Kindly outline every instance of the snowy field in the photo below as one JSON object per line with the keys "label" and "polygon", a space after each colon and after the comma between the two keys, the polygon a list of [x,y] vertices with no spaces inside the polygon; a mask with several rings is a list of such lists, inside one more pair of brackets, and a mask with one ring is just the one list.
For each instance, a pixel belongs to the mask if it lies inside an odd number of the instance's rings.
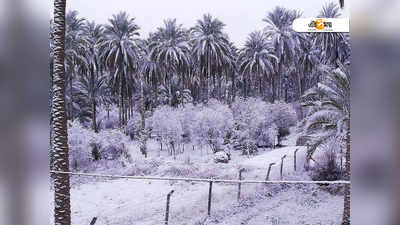
{"label": "snowy field", "polygon": [[[237,184],[227,184],[217,183],[213,185],[212,197],[211,216],[207,216],[208,183],[191,182],[151,181],[120,179],[105,179],[101,178],[93,179],[82,177],[73,177],[71,190],[72,224],[89,224],[93,216],[98,218],[96,224],[103,224],[124,225],[128,224],[155,225],[164,223],[166,199],[167,193],[174,190],[171,200],[169,224],[195,225],[206,224],[246,224],[250,225],[267,224],[275,225],[282,224],[304,225],[331,224],[340,224],[343,205],[343,195],[332,195],[313,184],[302,185],[258,184],[242,184],[241,200],[237,203]],[[297,160],[297,165],[304,165],[305,147],[290,146],[279,148],[262,150],[256,155],[247,157],[235,152],[232,153],[232,160],[227,164],[218,164],[213,162],[211,153],[205,149],[197,152],[198,156],[190,151],[190,163],[187,158],[189,154],[179,154],[175,160],[171,156],[159,155],[157,143],[153,143],[153,149],[149,147],[149,158],[143,161],[147,164],[152,162],[158,167],[152,170],[144,169],[149,174],[138,174],[129,166],[123,171],[104,170],[103,174],[116,174],[123,173],[133,175],[168,176],[175,177],[192,177],[228,179],[237,179],[239,168],[245,168],[243,179],[264,180],[269,163],[276,163],[271,171],[270,180],[279,180],[281,156],[287,155],[284,162],[283,172],[285,180],[311,180],[304,172],[302,166],[298,166],[299,170],[294,173],[293,162],[294,150],[299,149]],[[137,146],[132,144],[129,151],[138,152]],[[291,140],[285,140],[284,144],[293,144]]]}

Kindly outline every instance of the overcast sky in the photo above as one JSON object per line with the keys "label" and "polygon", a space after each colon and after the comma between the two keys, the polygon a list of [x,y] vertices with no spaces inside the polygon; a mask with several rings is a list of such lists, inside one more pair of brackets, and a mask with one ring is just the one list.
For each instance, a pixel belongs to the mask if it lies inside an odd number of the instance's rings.
{"label": "overcast sky", "polygon": [[[304,17],[312,17],[316,16],[324,4],[330,0],[185,0],[85,0],[67,0],[67,10],[77,10],[81,16],[99,23],[107,23],[108,18],[121,11],[125,11],[131,16],[135,17],[137,23],[140,27],[140,33],[142,37],[147,37],[149,32],[153,31],[163,24],[164,19],[169,18],[176,18],[178,23],[182,24],[187,28],[193,26],[198,19],[202,17],[203,14],[208,13],[218,18],[226,24],[225,31],[237,46],[241,46],[244,42],[250,32],[261,29],[266,25],[262,20],[275,6],[283,6],[287,8],[302,10]],[[343,13],[344,16],[348,16],[349,0],[346,1],[347,6]],[[333,0],[335,3],[339,0]]]}

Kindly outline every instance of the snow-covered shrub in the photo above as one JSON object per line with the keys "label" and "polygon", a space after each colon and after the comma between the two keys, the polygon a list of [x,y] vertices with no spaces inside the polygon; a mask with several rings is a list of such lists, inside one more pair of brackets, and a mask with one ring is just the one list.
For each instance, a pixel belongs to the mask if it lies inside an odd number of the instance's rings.
{"label": "snow-covered shrub", "polygon": [[130,159],[128,152],[126,147],[130,139],[120,131],[115,129],[109,130],[103,130],[98,133],[94,133],[92,129],[83,127],[79,121],[76,120],[69,123],[68,133],[69,141],[70,165],[73,170],[80,170],[86,168],[95,161],[102,160],[115,160],[123,158]]}
{"label": "snow-covered shrub", "polygon": [[96,117],[98,128],[102,130],[105,129],[112,129],[117,128],[119,123],[119,119],[118,115],[119,115],[118,107],[115,105],[111,105],[107,107],[103,105],[102,105],[98,107],[97,119]]}
{"label": "snow-covered shrub", "polygon": [[221,145],[223,144],[225,138],[232,129],[234,124],[233,115],[231,109],[225,105],[215,102],[208,106],[199,107],[196,112],[194,117],[194,121],[192,121],[192,131],[195,140],[202,145],[206,144],[210,146],[214,152],[218,152],[222,149]]}
{"label": "snow-covered shrub", "polygon": [[281,102],[276,102],[273,104],[268,104],[269,111],[271,114],[272,119],[277,126],[279,130],[279,136],[281,137],[285,136],[289,134],[289,128],[296,125],[297,121],[297,117],[296,112],[292,104]]}
{"label": "snow-covered shrub", "polygon": [[157,136],[162,142],[167,143],[168,146],[172,148],[174,154],[178,145],[182,140],[183,130],[180,120],[180,115],[177,110],[169,106],[161,106],[154,111],[153,115],[149,118],[148,122],[153,134]]}
{"label": "snow-covered shrub", "polygon": [[336,140],[332,140],[325,144],[320,147],[323,148],[320,152],[324,152],[320,156],[316,155],[319,163],[315,165],[312,169],[312,173],[311,175],[313,180],[324,180],[331,181],[340,180],[344,178],[344,171],[341,167],[340,162],[338,162],[339,157],[338,150],[341,146]]}
{"label": "snow-covered shrub", "polygon": [[141,125],[142,121],[141,120],[141,116],[139,112],[133,111],[133,112],[130,119],[128,121],[125,130],[126,128],[126,133],[129,135],[132,140],[138,138],[141,129]]}
{"label": "snow-covered shrub", "polygon": [[186,106],[181,108],[176,109],[176,113],[179,114],[179,119],[183,130],[183,134],[184,142],[188,142],[193,139],[192,138],[196,136],[192,129],[192,124],[193,124],[195,120],[195,116],[199,108],[190,103],[184,105]]}
{"label": "snow-covered shrub", "polygon": [[246,100],[241,98],[237,98],[232,107],[236,124],[233,136],[235,149],[240,150],[245,154],[250,154],[256,152],[258,147],[264,146],[265,147],[270,147],[276,145],[275,140],[277,136],[277,126],[274,120],[274,115],[271,111],[270,105],[260,99],[250,98]]}
{"label": "snow-covered shrub", "polygon": [[86,167],[92,160],[92,146],[97,145],[95,133],[91,129],[87,129],[77,120],[69,122],[68,133],[69,154],[70,158],[70,167],[76,170],[79,168]]}
{"label": "snow-covered shrub", "polygon": [[236,149],[240,149],[247,154],[257,151],[257,147],[271,147],[277,145],[277,140],[279,136],[287,135],[290,127],[295,125],[297,120],[295,111],[290,104],[279,102],[272,104],[264,102],[260,99],[252,98],[245,99],[241,98],[236,98],[235,102],[233,103],[232,108],[236,124],[234,132],[235,145]]}

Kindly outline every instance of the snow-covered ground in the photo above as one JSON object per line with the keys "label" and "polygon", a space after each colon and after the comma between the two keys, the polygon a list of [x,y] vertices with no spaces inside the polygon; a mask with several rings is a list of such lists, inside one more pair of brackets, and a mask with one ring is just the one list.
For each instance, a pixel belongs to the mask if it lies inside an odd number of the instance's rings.
{"label": "snow-covered ground", "polygon": [[[72,224],[89,224],[93,217],[98,217],[97,224],[127,225],[125,224],[158,225],[164,223],[166,196],[169,191],[175,191],[171,198],[170,215],[170,224],[185,224],[189,225],[214,224],[224,224],[228,225],[243,224],[269,224],[273,225],[284,224],[298,225],[303,224],[340,224],[343,205],[343,196],[334,196],[322,190],[316,185],[285,185],[243,184],[241,201],[237,203],[237,185],[216,183],[213,186],[211,217],[207,217],[208,184],[193,182],[147,181],[122,179],[112,180],[104,179],[93,182],[85,182],[73,186],[71,190]],[[197,158],[193,151],[187,150],[188,154],[180,154],[176,160],[166,156],[159,156],[156,150],[157,146],[153,146],[153,150],[149,151],[150,157],[149,161],[157,159],[163,161],[157,161],[158,168],[151,171],[150,175],[169,176],[173,175],[194,177],[199,174],[205,174],[204,177],[213,177],[229,179],[236,179],[238,168],[245,168],[243,175],[244,179],[265,179],[268,166],[272,161],[276,163],[271,172],[270,180],[280,180],[280,164],[282,155],[287,155],[284,161],[284,179],[293,180],[309,180],[310,178],[302,171],[302,167],[298,166],[300,171],[294,172],[293,165],[293,155],[295,150],[299,148],[297,165],[303,165],[304,161],[305,147],[290,146],[274,149],[261,150],[258,155],[248,157],[233,153],[231,162],[227,164],[217,164],[211,161],[213,155],[205,151],[194,151],[203,156]],[[134,146],[130,146],[131,151],[137,151]],[[187,157],[192,157],[189,163]],[[177,171],[171,170],[172,166]],[[291,144],[290,140],[285,141]]]}

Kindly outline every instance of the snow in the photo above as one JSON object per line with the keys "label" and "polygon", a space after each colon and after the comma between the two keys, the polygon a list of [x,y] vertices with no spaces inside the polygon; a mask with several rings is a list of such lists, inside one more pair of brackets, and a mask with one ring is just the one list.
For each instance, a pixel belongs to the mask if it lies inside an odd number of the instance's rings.
{"label": "snow", "polygon": [[[174,190],[171,200],[169,224],[272,224],[318,224],[339,224],[343,203],[343,196],[333,196],[319,189],[314,185],[289,186],[285,188],[278,185],[248,184],[242,184],[242,199],[238,204],[236,200],[237,192],[237,185],[216,183],[213,186],[211,218],[207,216],[208,183],[156,181],[143,181],[123,179],[111,180],[107,178],[101,181],[81,184],[74,186],[71,190],[72,224],[89,224],[93,217],[98,217],[96,224],[107,224],[120,225],[131,224],[152,225],[164,223],[166,196],[169,191]],[[230,179],[235,179],[237,175],[237,168],[247,168],[243,174],[244,179],[265,179],[266,170],[269,163],[276,162],[271,173],[271,180],[279,179],[279,168],[281,157],[287,155],[284,165],[285,179],[310,179],[301,172],[293,172],[293,152],[300,147],[298,165],[301,165],[301,153],[304,152],[304,147],[289,146],[278,149],[272,149],[261,151],[259,155],[251,157],[235,155],[230,163],[221,167],[213,162],[213,169],[224,171]],[[167,160],[164,167],[158,168],[158,174],[175,164],[173,160]],[[210,167],[210,163],[200,162],[195,164],[201,172]]]}

